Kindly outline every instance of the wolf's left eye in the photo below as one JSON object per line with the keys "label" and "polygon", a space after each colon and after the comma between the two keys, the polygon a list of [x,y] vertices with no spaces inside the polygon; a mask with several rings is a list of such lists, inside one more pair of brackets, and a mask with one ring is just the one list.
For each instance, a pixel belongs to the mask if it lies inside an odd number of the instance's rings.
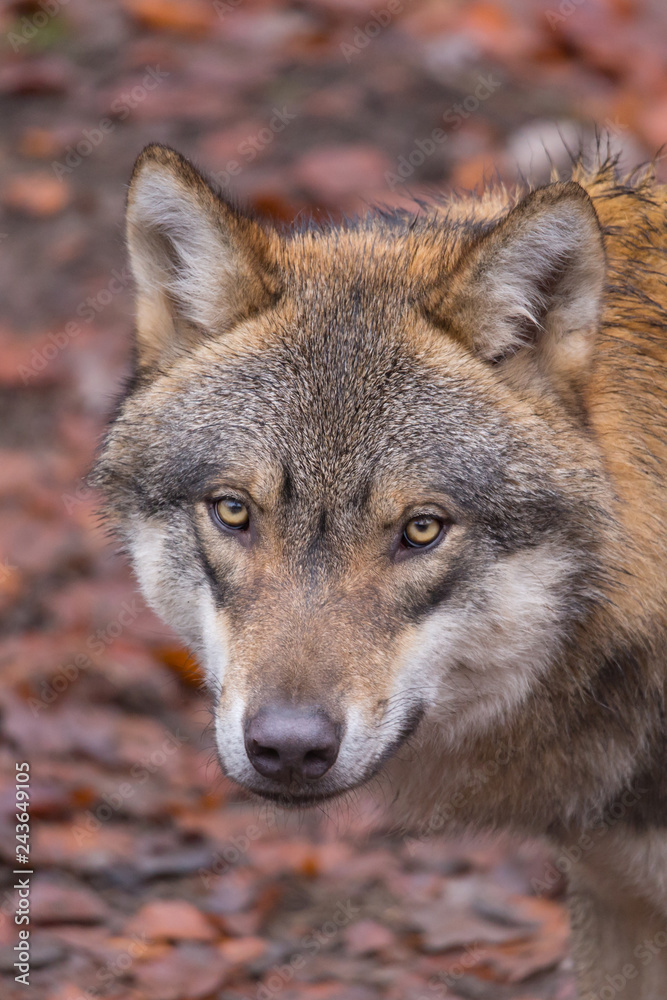
{"label": "wolf's left eye", "polygon": [[410,520],[406,526],[403,535],[404,542],[411,547],[421,547],[428,546],[438,538],[443,528],[442,522],[437,518],[430,516],[420,516]]}
{"label": "wolf's left eye", "polygon": [[226,497],[215,502],[214,509],[215,515],[224,526],[238,530],[246,528],[249,522],[249,511],[247,506],[240,501],[234,498]]}

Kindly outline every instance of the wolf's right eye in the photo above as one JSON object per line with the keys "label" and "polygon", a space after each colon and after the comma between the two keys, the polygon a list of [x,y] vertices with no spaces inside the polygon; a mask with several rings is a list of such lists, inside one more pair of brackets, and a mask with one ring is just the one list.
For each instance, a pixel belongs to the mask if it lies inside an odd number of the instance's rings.
{"label": "wolf's right eye", "polygon": [[431,544],[440,536],[443,526],[442,522],[437,518],[430,516],[420,516],[410,520],[406,526],[403,537],[407,545],[414,548],[425,547]]}
{"label": "wolf's right eye", "polygon": [[216,517],[225,527],[240,530],[247,528],[249,521],[249,511],[247,506],[237,499],[229,497],[225,497],[215,502],[213,508]]}

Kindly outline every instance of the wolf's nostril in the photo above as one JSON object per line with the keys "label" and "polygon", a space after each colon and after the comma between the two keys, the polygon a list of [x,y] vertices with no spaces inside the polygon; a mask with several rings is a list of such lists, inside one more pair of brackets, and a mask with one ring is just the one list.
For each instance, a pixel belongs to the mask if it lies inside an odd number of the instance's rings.
{"label": "wolf's nostril", "polygon": [[[260,745],[253,739],[251,747],[247,748],[248,755],[254,766],[259,770],[267,776],[273,776],[278,774],[282,766],[279,752],[274,748]],[[257,761],[261,767],[257,767]]]}
{"label": "wolf's nostril", "polygon": [[260,710],[245,726],[245,744],[248,757],[254,768],[262,775],[286,785],[295,780],[315,780],[323,776],[334,764],[340,747],[340,726],[334,723],[322,710],[314,708],[298,708],[277,705]]}

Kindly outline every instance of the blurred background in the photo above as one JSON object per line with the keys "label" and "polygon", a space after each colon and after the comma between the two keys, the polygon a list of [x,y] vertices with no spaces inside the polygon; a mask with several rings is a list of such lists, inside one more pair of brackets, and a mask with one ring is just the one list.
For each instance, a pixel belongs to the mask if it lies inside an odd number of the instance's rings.
{"label": "blurred background", "polygon": [[[566,170],[573,150],[592,152],[602,131],[625,170],[654,155],[667,137],[667,5],[661,0],[302,0],[42,0],[4,3],[0,10],[0,439],[1,767],[0,851],[6,864],[0,893],[0,991],[5,998],[161,1000],[437,1000],[442,997],[503,1000],[573,999],[562,876],[569,863],[540,844],[453,842],[392,834],[364,794],[350,807],[289,818],[251,803],[221,778],[215,764],[198,667],[139,599],[127,567],[96,518],[96,498],[81,484],[129,363],[132,316],[131,286],[123,249],[123,203],[133,159],[149,140],[174,145],[254,211],[286,223],[298,214],[338,218],[376,203],[410,206],[434,189],[473,189],[492,180],[547,179],[552,165]],[[29,989],[14,982],[14,764],[25,759],[31,764],[32,969]]]}

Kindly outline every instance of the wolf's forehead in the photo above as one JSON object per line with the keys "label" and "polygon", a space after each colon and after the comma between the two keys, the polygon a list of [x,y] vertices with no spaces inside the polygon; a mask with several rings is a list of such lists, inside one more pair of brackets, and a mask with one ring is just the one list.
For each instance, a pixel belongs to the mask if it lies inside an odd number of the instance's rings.
{"label": "wolf's forehead", "polygon": [[[448,475],[470,478],[476,465],[475,478],[497,475],[498,456],[507,448],[497,446],[505,436],[504,420],[462,376],[425,365],[413,348],[379,329],[372,341],[354,336],[352,330],[333,332],[329,340],[304,333],[279,340],[261,352],[247,354],[232,363],[223,358],[182,383],[180,392],[168,400],[169,411],[180,426],[179,438],[193,459],[205,457],[206,463],[246,468],[255,479],[282,480],[294,498],[306,495],[315,487],[341,499],[362,496],[381,480],[430,487]],[[160,422],[164,428],[175,426],[168,417]]]}
{"label": "wolf's forehead", "polygon": [[433,330],[416,309],[397,255],[385,256],[365,245],[366,253],[345,253],[319,247],[297,274],[291,271],[289,292],[270,314],[251,320],[239,342],[239,355],[230,359],[225,336],[206,347],[200,358],[203,367],[197,377],[202,404],[227,400],[244,419],[251,421],[270,437],[274,430],[324,455],[363,453],[411,430],[422,436],[450,417],[458,428],[473,425],[485,405],[479,385],[465,371],[466,362],[459,347],[444,334]]}
{"label": "wolf's forehead", "polygon": [[153,431],[138,433],[132,446],[138,477],[147,492],[154,493],[155,474],[147,484],[146,468],[154,469],[162,489],[175,498],[192,497],[224,479],[225,469],[242,470],[253,480],[285,481],[294,501],[316,494],[344,504],[393,482],[403,495],[437,487],[474,505],[497,490],[515,432],[490,384],[461,347],[420,321],[408,303],[386,294],[371,298],[367,289],[333,283],[330,287],[263,317],[258,317],[236,333],[207,342],[165,376],[130,408],[129,423],[137,427],[147,421]]}
{"label": "wolf's forehead", "polygon": [[[492,417],[492,409],[473,384],[467,384],[459,377],[423,364],[417,353],[405,344],[390,341],[380,328],[372,333],[372,344],[352,335],[352,331],[337,331],[328,337],[314,336],[280,342],[260,353],[247,355],[231,365],[224,362],[199,374],[196,391],[201,410],[210,420],[217,413],[236,414],[238,427],[255,428],[263,437],[297,440],[323,453],[365,451],[376,445],[387,445],[387,439],[396,440],[396,436],[425,438],[452,423],[460,432]],[[192,401],[195,384],[183,387]]]}

